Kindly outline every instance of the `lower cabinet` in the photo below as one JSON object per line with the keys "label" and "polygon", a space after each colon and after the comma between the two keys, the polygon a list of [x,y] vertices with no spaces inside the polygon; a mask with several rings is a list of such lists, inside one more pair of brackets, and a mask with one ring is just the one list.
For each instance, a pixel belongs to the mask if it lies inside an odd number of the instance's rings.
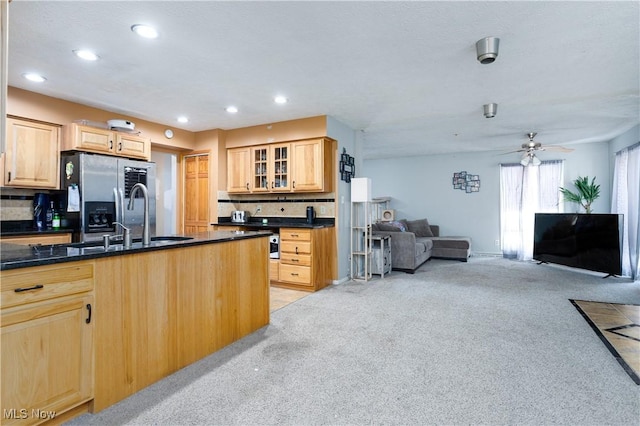
{"label": "lower cabinet", "polygon": [[335,244],[335,227],[306,229],[294,228],[280,228],[280,256],[278,277],[277,281],[272,280],[272,285],[303,290],[315,291],[323,288],[331,284],[336,275]]}
{"label": "lower cabinet", "polygon": [[93,331],[94,325],[92,317],[93,299],[93,265],[78,262],[73,264],[57,265],[2,271],[1,328],[1,379],[2,393],[1,400],[2,424],[34,425],[55,418],[93,398]]}

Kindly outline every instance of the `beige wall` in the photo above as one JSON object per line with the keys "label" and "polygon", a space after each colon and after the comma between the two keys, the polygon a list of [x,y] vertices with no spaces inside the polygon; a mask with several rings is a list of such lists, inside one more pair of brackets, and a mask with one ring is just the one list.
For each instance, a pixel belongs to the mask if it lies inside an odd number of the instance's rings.
{"label": "beige wall", "polygon": [[326,116],[318,116],[313,117],[286,121],[241,128],[226,131],[226,147],[228,148],[298,140],[327,136],[327,120]]}
{"label": "beige wall", "polygon": [[77,120],[86,120],[96,122],[105,122],[111,119],[124,119],[134,122],[137,130],[141,131],[141,136],[149,137],[153,145],[169,147],[174,149],[189,150],[195,149],[195,133],[183,130],[172,128],[175,137],[168,139],[164,136],[164,130],[171,127],[139,119],[135,117],[124,117],[119,114],[59,99],[16,88],[8,87],[7,114],[62,125],[66,125]]}

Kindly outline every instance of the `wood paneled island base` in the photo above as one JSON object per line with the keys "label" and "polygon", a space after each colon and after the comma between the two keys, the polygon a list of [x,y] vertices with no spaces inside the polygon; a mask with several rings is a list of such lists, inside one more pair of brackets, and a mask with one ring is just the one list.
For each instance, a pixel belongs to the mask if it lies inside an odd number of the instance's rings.
{"label": "wood paneled island base", "polygon": [[180,369],[212,353],[269,323],[268,245],[265,237],[204,245],[96,260],[95,311],[96,320],[95,327],[95,391],[92,412],[97,412],[117,402]]}

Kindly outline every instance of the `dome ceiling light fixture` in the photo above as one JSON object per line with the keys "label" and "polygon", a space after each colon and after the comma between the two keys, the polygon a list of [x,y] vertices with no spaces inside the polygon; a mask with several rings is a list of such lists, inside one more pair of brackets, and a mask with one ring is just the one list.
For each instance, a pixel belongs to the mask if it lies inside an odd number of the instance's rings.
{"label": "dome ceiling light fixture", "polygon": [[487,118],[493,118],[497,114],[497,110],[498,104],[496,103],[489,103],[491,104],[487,104],[483,105],[484,112],[484,116]]}
{"label": "dome ceiling light fixture", "polygon": [[495,37],[486,37],[476,42],[477,60],[482,64],[489,64],[494,62],[498,55],[499,45],[500,39]]}

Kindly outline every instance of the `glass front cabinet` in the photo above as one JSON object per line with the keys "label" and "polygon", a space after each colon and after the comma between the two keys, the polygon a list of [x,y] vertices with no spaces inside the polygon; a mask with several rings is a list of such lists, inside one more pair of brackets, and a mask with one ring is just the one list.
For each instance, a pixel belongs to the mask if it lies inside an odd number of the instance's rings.
{"label": "glass front cabinet", "polygon": [[290,191],[291,189],[289,176],[290,172],[290,143],[261,146],[252,147],[252,171],[253,175],[252,188],[252,192],[265,192]]}

